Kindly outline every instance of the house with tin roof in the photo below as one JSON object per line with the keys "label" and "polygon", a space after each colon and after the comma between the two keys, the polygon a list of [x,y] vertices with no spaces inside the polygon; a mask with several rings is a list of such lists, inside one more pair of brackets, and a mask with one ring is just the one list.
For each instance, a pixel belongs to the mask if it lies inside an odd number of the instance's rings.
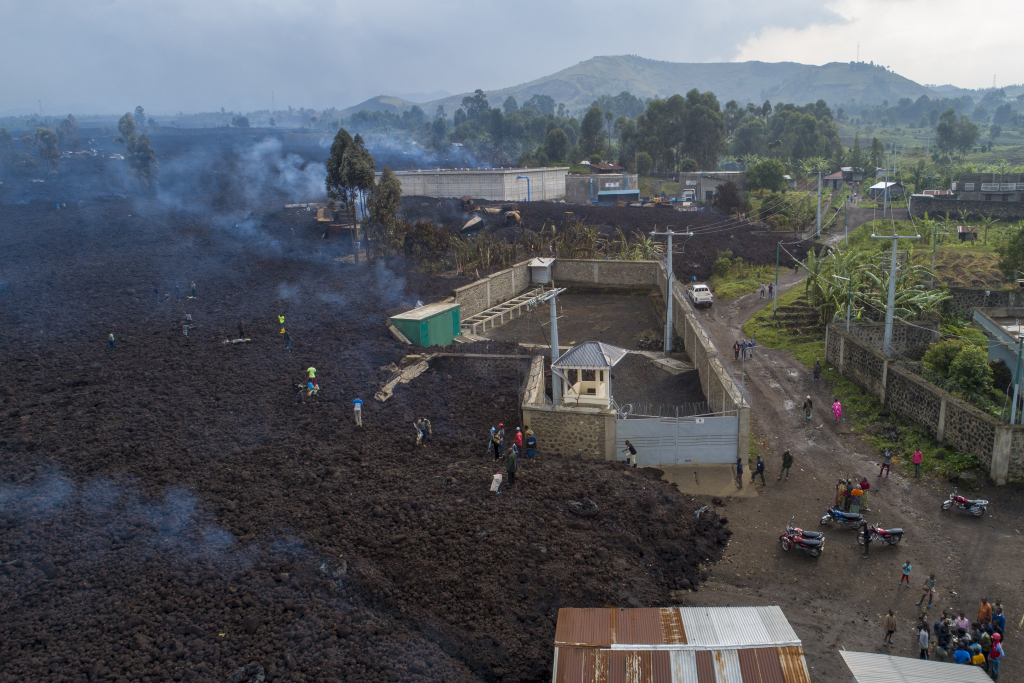
{"label": "house with tin roof", "polygon": [[779,606],[738,607],[606,608],[564,608],[559,610],[555,639],[552,683],[609,683],[617,681],[647,683],[811,683],[801,643]]}

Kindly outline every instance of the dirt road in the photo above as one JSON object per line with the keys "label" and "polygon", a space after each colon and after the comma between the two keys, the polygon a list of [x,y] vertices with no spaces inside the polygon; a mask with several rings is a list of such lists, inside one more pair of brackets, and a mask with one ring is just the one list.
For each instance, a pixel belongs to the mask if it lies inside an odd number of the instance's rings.
{"label": "dirt road", "polygon": [[[922,583],[929,573],[936,573],[938,594],[928,614],[930,624],[943,609],[965,613],[973,622],[981,598],[1001,599],[1007,611],[1007,645],[1021,643],[1020,617],[1024,601],[1021,573],[1024,550],[1022,494],[1018,487],[984,486],[977,495],[992,501],[989,515],[979,519],[957,512],[940,512],[940,504],[952,488],[944,482],[908,479],[896,472],[879,480],[879,455],[844,419],[837,428],[829,410],[832,398],[824,381],[815,384],[808,370],[786,352],[759,347],[746,363],[746,383],[753,400],[752,436],[765,445],[767,487],[758,483],[758,497],[727,500],[727,515],[734,533],[724,558],[714,569],[705,590],[685,596],[683,602],[696,605],[780,604],[802,640],[814,681],[845,680],[849,674],[837,650],[844,649],[917,657],[915,630]],[[871,483],[868,519],[885,527],[905,527],[906,535],[898,547],[873,544],[869,558],[863,558],[854,532],[818,524],[832,500],[838,477],[864,474]],[[742,324],[770,300],[755,293],[719,304],[704,315],[721,347],[728,349],[742,334]],[[779,535],[792,515],[800,527],[826,531],[826,548],[820,559],[780,548]],[[892,648],[882,648],[882,617],[892,608],[901,621]],[[790,481],[777,481],[783,449],[790,448],[795,458]],[[1024,675],[1024,664],[1009,658],[1001,669],[1004,681]],[[904,560],[912,563],[912,588],[898,589],[897,583]],[[814,400],[815,418],[808,423],[799,408],[807,394]],[[789,272],[779,281],[783,291],[799,284],[802,278]],[[739,376],[739,361],[733,371]]]}

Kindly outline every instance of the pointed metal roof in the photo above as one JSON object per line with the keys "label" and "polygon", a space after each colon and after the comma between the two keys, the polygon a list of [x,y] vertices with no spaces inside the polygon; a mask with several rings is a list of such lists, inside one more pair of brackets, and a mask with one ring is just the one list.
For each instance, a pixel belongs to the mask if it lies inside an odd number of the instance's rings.
{"label": "pointed metal roof", "polygon": [[594,341],[589,341],[574,347],[557,358],[551,367],[562,368],[591,369],[603,369],[613,367],[627,355],[628,351],[605,343]]}

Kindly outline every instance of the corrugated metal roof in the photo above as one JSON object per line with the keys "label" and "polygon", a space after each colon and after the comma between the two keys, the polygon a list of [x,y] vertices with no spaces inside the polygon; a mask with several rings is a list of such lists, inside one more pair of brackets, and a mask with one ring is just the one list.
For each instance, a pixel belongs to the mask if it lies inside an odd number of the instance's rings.
{"label": "corrugated metal roof", "polygon": [[[561,647],[555,650],[553,683],[810,683],[801,647],[770,648],[726,648],[671,650],[614,650],[595,648]],[[913,683],[925,683],[917,679],[912,679]],[[873,679],[869,683],[880,683]]]}
{"label": "corrugated metal roof", "polygon": [[753,607],[689,607],[624,609],[614,608],[561,608],[559,612],[555,638],[554,683],[811,683],[800,641],[778,606]]}
{"label": "corrugated metal roof", "polygon": [[403,313],[391,317],[392,320],[423,320],[436,315],[458,308],[460,304],[448,302],[437,302],[424,305]]}
{"label": "corrugated metal roof", "polygon": [[594,341],[589,341],[574,347],[560,356],[552,365],[553,367],[566,368],[599,369],[613,367],[628,354],[626,350],[605,343]]}
{"label": "corrugated metal roof", "polygon": [[858,683],[990,683],[991,679],[978,667],[870,653],[841,651],[843,657]]}

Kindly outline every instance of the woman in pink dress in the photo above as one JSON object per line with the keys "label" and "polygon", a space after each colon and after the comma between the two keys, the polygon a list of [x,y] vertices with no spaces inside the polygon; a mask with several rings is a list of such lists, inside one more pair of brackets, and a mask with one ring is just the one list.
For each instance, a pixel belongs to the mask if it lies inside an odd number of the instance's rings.
{"label": "woman in pink dress", "polygon": [[835,422],[837,426],[842,415],[842,407],[840,401],[835,398],[832,408],[835,419]]}

